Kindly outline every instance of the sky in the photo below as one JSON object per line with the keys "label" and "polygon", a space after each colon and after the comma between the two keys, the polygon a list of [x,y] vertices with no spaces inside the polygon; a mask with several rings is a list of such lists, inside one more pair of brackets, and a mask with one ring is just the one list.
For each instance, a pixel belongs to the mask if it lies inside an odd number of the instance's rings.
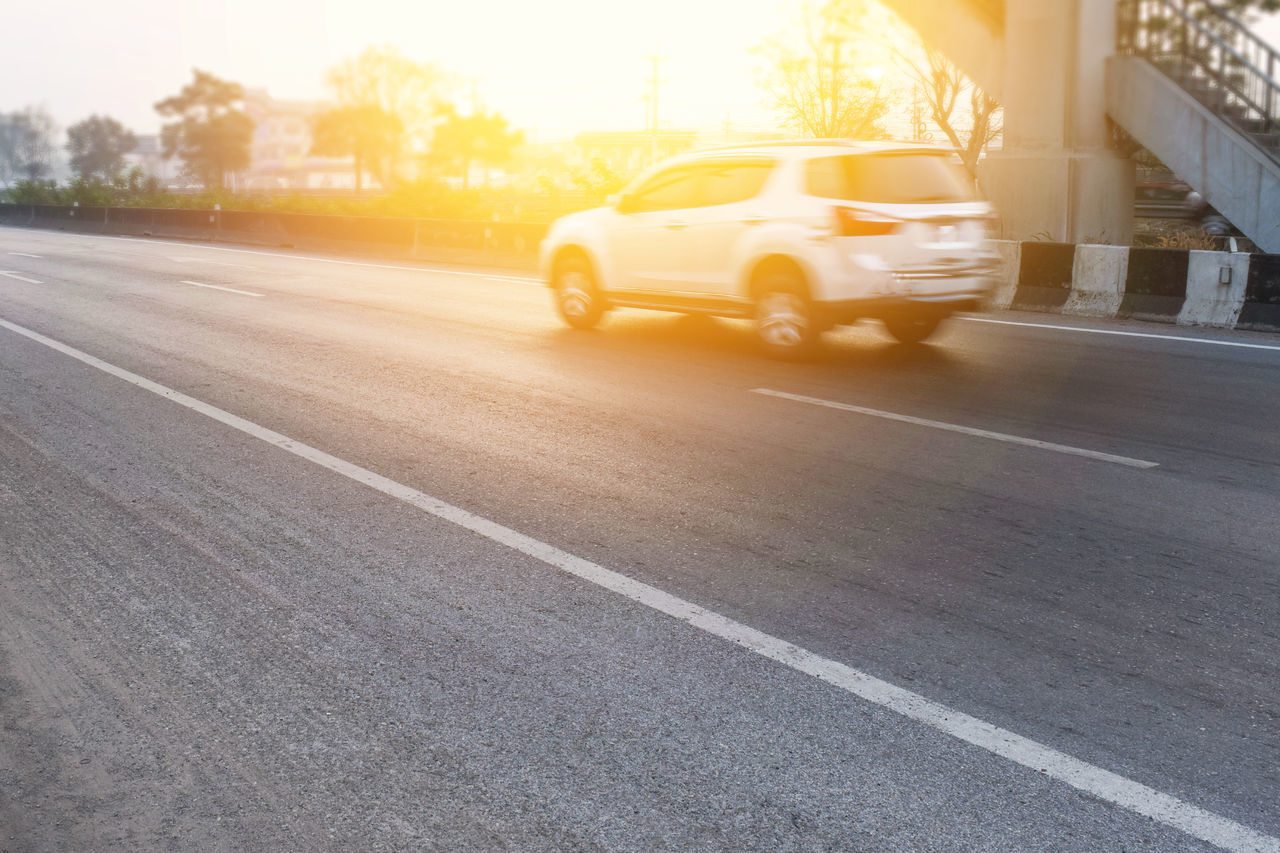
{"label": "sky", "polygon": [[727,116],[736,128],[772,127],[772,116],[756,84],[758,60],[748,49],[798,18],[801,0],[650,0],[622,3],[605,0],[382,0],[295,2],[284,0],[203,0],[197,3],[150,0],[49,0],[6,4],[4,49],[0,53],[0,112],[34,103],[44,105],[64,127],[96,112],[111,115],[139,133],[155,132],[161,124],[151,105],[179,90],[195,66],[285,99],[323,99],[326,69],[370,45],[393,44],[412,59],[435,62],[458,77],[460,104],[469,107],[473,86],[484,108],[497,110],[536,139],[568,138],[581,129],[642,129],[646,122],[646,82],[651,54],[662,56],[659,107],[664,127],[719,127]]}
{"label": "sky", "polygon": [[[412,0],[312,0],[202,0],[198,3],[162,0],[41,0],[5,4],[0,70],[0,112],[42,104],[63,128],[94,113],[111,115],[138,133],[156,132],[161,122],[151,105],[183,87],[195,66],[284,99],[322,99],[326,69],[370,45],[393,44],[412,59],[434,62],[457,76],[457,100],[467,108],[474,89],[483,107],[499,111],[536,142],[569,139],[578,131],[644,129],[649,55],[661,55],[660,121],[665,128],[719,129],[726,119],[737,129],[773,129],[775,119],[757,83],[761,61],[750,49],[799,20],[803,0]],[[1260,31],[1274,44],[1280,44],[1280,15],[1261,24]]]}

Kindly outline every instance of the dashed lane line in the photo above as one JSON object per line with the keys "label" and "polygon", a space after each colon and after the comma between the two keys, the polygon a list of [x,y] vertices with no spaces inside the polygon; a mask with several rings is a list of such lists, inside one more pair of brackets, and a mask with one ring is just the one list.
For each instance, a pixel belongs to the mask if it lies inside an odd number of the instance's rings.
{"label": "dashed lane line", "polygon": [[865,407],[758,387],[754,393],[797,402],[935,429],[1051,451],[1141,469],[1158,468],[1158,463],[1034,439],[965,426],[873,409]]}
{"label": "dashed lane line", "polygon": [[1085,793],[1235,853],[1280,853],[1280,839],[1069,755],[758,630],[501,525],[102,360],[25,327],[0,319],[2,327],[232,428],[539,561],[783,665],[1043,775],[1060,781]]}
{"label": "dashed lane line", "polygon": [[32,284],[41,284],[44,282],[33,279],[20,274],[14,271],[6,271],[0,270],[0,276],[3,276]]}
{"label": "dashed lane line", "polygon": [[221,261],[204,258],[192,257],[178,257],[170,256],[167,260],[180,263],[203,263],[220,266],[251,270],[255,268],[250,265]]}
{"label": "dashed lane line", "polygon": [[239,294],[254,297],[262,297],[264,294],[216,285],[187,280],[181,280],[180,283],[203,288],[207,288]]}
{"label": "dashed lane line", "polygon": [[10,255],[17,256],[36,259],[41,259],[43,256],[39,255],[22,252],[16,252],[12,251],[7,253]]}

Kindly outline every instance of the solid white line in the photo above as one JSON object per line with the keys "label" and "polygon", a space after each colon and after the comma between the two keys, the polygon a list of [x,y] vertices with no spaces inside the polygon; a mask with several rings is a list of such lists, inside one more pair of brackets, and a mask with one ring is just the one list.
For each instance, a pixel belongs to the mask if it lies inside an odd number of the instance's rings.
{"label": "solid white line", "polygon": [[227,287],[203,283],[187,280],[181,280],[180,283],[205,288],[215,289],[249,296],[260,297],[265,294],[251,292]]}
{"label": "solid white line", "polygon": [[900,422],[1031,447],[1142,469],[1158,468],[1157,463],[1049,442],[889,412],[848,404],[763,388],[756,388],[753,393]]}
{"label": "solid white line", "polygon": [[7,253],[10,255],[36,259],[40,259],[43,257],[39,255],[21,252],[11,252],[13,251]]}
{"label": "solid white line", "polygon": [[1025,322],[973,317],[955,317],[960,320],[999,325],[1017,326],[1094,334],[1131,337],[1172,341],[1241,348],[1280,351],[1280,345],[1259,344],[1197,337],[1090,328],[1042,323]]}
{"label": "solid white line", "polygon": [[43,282],[27,277],[12,271],[0,271],[0,276],[4,276],[10,278],[33,284],[42,284]]}
{"label": "solid white line", "polygon": [[1069,785],[1092,796],[1134,812],[1226,850],[1257,853],[1280,853],[1280,841],[1236,822],[946,706],[768,634],[542,542],[116,366],[26,328],[1,319],[0,326],[313,463],[521,553],[793,669],[832,684],[842,690]]}

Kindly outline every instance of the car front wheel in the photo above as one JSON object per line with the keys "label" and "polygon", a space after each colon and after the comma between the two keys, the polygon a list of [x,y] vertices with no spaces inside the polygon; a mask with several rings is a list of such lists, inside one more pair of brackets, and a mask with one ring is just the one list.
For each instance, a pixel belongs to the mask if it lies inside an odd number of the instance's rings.
{"label": "car front wheel", "polygon": [[820,335],[813,314],[812,305],[801,282],[794,276],[779,272],[771,275],[759,290],[756,302],[756,327],[759,338],[766,352],[776,358],[791,360],[808,357],[814,352]]}
{"label": "car front wheel", "polygon": [[591,266],[585,258],[573,255],[556,264],[552,285],[556,308],[566,323],[572,327],[580,329],[588,329],[597,325],[603,315],[605,306],[597,288]]}

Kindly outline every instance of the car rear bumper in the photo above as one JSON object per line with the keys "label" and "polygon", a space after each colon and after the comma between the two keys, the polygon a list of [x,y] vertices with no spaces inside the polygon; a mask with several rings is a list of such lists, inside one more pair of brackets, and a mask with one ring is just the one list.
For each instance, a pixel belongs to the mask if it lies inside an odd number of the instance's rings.
{"label": "car rear bumper", "polygon": [[961,311],[976,311],[981,309],[991,290],[991,285],[986,278],[976,282],[967,279],[959,280],[951,279],[951,286],[943,291],[862,298],[858,300],[842,300],[814,303],[814,312],[821,325],[839,325],[865,318],[881,319],[896,316],[949,315]]}

